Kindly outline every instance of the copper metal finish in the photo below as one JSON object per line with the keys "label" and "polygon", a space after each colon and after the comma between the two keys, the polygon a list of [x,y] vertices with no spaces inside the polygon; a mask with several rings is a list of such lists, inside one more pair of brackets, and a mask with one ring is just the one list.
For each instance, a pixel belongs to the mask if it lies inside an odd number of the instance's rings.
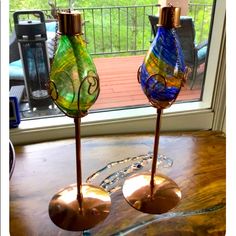
{"label": "copper metal finish", "polygon": [[87,184],[83,184],[80,188],[82,198],[81,205],[77,197],[77,184],[73,184],[61,190],[55,194],[51,201],[49,205],[49,215],[52,221],[58,226],[63,229],[71,231],[80,231],[92,228],[97,224],[105,219],[108,215],[110,211],[111,202],[109,194],[103,189],[99,187]]}
{"label": "copper metal finish", "polygon": [[108,215],[110,211],[111,204],[111,200],[108,192],[106,192],[103,188],[87,184],[82,184],[81,156],[81,147],[80,126],[81,118],[74,118],[75,125],[76,145],[76,163],[77,183],[66,187],[54,195],[49,204],[49,215],[52,221],[58,226],[63,229],[71,231],[81,231],[89,229],[93,227],[97,224],[105,219]]}
{"label": "copper metal finish", "polygon": [[156,129],[154,142],[153,157],[151,173],[150,186],[151,184],[151,193],[152,195],[152,191],[154,188],[155,183],[154,182],[154,177],[156,170],[157,159],[158,153],[159,142],[160,130],[160,124],[162,111],[161,109],[157,109],[157,114],[156,125]]}
{"label": "copper metal finish", "polygon": [[162,109],[157,109],[156,131],[155,135],[153,157],[151,173],[145,173],[132,176],[125,181],[123,187],[123,194],[127,202],[133,207],[137,210],[141,211],[145,213],[156,214],[161,214],[166,212],[173,208],[178,204],[181,199],[181,192],[177,184],[172,180],[166,176],[160,174],[156,175],[156,168],[158,151],[160,131],[160,124]]}
{"label": "copper metal finish", "polygon": [[170,28],[176,28],[180,27],[180,20],[181,8],[177,7],[173,7],[172,5],[168,5],[170,6],[160,8],[159,19],[158,26],[162,26]]}
{"label": "copper metal finish", "polygon": [[126,180],[123,186],[123,194],[127,202],[134,208],[142,212],[152,214],[161,214],[166,212],[175,207],[179,202],[181,198],[181,192],[177,185],[174,181],[167,177],[163,175],[155,175],[153,181],[153,187],[150,183],[151,179],[150,173],[145,173],[137,175],[131,177]]}
{"label": "copper metal finish", "polygon": [[80,207],[82,207],[82,200],[83,196],[81,188],[82,184],[82,177],[81,160],[81,142],[80,131],[80,127],[81,119],[80,118],[76,118],[74,119],[75,127],[76,145],[76,165],[77,183],[78,188],[77,191],[77,199]]}
{"label": "copper metal finish", "polygon": [[67,35],[71,35],[82,34],[82,20],[81,13],[79,12],[74,11],[70,12],[70,11],[68,12],[59,12],[58,14],[59,30],[60,34]]}

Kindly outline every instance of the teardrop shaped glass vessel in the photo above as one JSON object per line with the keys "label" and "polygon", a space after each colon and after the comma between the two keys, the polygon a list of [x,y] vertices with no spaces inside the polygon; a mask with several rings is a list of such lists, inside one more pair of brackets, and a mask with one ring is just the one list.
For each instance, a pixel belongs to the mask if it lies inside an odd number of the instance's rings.
{"label": "teardrop shaped glass vessel", "polygon": [[87,50],[85,41],[80,33],[76,34],[69,34],[68,32],[65,34],[61,34],[58,41],[58,45],[51,68],[50,77],[50,83],[49,88],[51,97],[59,108],[68,116],[73,117],[82,117],[86,115],[88,110],[95,102],[99,94],[99,78],[97,74],[96,68]]}
{"label": "teardrop shaped glass vessel", "polygon": [[159,26],[157,33],[144,60],[144,61],[139,70],[139,81],[141,84],[142,89],[152,105],[153,106],[159,109],[164,109],[169,107],[173,104],[177,97],[185,80],[186,74],[186,67],[184,62],[182,50],[180,45],[179,40],[174,27]]}

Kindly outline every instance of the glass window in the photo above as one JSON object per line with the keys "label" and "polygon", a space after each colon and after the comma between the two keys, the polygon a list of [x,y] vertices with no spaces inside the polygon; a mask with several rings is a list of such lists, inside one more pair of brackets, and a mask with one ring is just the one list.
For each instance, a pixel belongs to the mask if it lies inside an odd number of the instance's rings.
{"label": "glass window", "polygon": [[[149,105],[147,99],[144,95],[137,80],[137,71],[140,66],[154,36],[148,16],[158,16],[158,9],[156,4],[150,5],[128,6],[111,6],[113,7],[101,6],[94,7],[74,6],[82,11],[85,21],[84,34],[85,38],[88,42],[88,49],[94,59],[100,79],[101,91],[97,101],[91,110],[91,114],[83,118],[84,125],[90,124],[90,128],[86,128],[86,134],[114,132],[119,132],[126,121],[131,131],[152,130],[153,126],[154,109]],[[193,38],[191,42],[198,57],[199,64],[194,61],[188,63],[192,70],[186,85],[182,90],[175,105],[170,108],[165,110],[163,129],[179,129],[204,128],[212,126],[212,116],[211,105],[217,66],[221,43],[221,38],[224,24],[225,8],[224,4],[219,1],[207,0],[209,1],[191,0],[187,7],[187,15],[181,17],[183,27],[186,19],[190,19],[193,27],[182,31],[185,33],[192,30],[193,34]],[[21,111],[22,121],[18,129],[11,130],[12,136],[17,135],[21,132],[20,130],[41,128],[50,126],[57,127],[58,132],[66,127],[73,125],[69,118],[65,117],[61,117],[61,113],[53,104],[44,109],[29,109],[27,102],[27,96],[25,96],[21,105]],[[193,111],[198,113],[197,119],[204,117],[204,122],[200,124],[193,124],[190,118]],[[181,126],[173,127],[170,120],[173,115],[178,118]],[[46,24],[48,25],[48,35],[54,31],[49,27],[56,24],[51,22]],[[71,129],[69,128],[64,136],[71,136]],[[182,121],[183,117],[190,119],[188,124]],[[114,128],[108,130],[105,128],[112,124]],[[45,10],[45,16],[49,16],[50,12]],[[18,9],[11,9],[10,18],[12,17],[12,12]],[[105,126],[96,126],[101,123]],[[183,41],[183,51],[185,46]],[[190,51],[186,49],[186,54]],[[206,113],[201,112],[205,109]],[[13,29],[12,23],[10,29]],[[184,112],[188,112],[187,116]],[[138,125],[140,121],[142,125]]]}

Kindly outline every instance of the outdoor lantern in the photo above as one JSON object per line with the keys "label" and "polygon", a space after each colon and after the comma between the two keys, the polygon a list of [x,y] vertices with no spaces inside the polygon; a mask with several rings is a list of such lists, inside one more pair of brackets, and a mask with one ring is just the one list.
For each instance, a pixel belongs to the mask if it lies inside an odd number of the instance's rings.
{"label": "outdoor lantern", "polygon": [[[47,52],[46,39],[47,41],[46,29],[44,15],[42,11],[32,10],[34,11],[16,11],[13,15],[16,35],[20,52],[23,67],[25,84],[26,88],[26,92],[29,104],[30,109],[33,110],[47,107],[52,104],[52,102],[48,93],[47,84],[48,86],[49,68],[49,60]],[[34,20],[21,20],[20,17],[25,18],[26,15],[29,19],[30,14]]]}

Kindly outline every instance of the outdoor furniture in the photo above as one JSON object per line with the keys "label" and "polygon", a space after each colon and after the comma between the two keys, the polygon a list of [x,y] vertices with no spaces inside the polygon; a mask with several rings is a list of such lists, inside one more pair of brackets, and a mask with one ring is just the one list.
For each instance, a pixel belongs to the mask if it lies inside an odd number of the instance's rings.
{"label": "outdoor furniture", "polygon": [[[190,88],[192,89],[194,85],[195,81],[197,77],[197,70],[199,66],[205,62],[207,54],[207,48],[208,42],[207,40],[197,45],[195,43],[195,29],[192,17],[186,16],[181,16],[180,21],[181,27],[176,29],[177,34],[179,37],[180,43],[182,47],[184,56],[184,58],[186,65],[190,67],[192,69],[192,73],[191,77],[192,81]],[[153,35],[155,36],[157,32],[159,16],[149,15],[149,19],[151,26]]]}

